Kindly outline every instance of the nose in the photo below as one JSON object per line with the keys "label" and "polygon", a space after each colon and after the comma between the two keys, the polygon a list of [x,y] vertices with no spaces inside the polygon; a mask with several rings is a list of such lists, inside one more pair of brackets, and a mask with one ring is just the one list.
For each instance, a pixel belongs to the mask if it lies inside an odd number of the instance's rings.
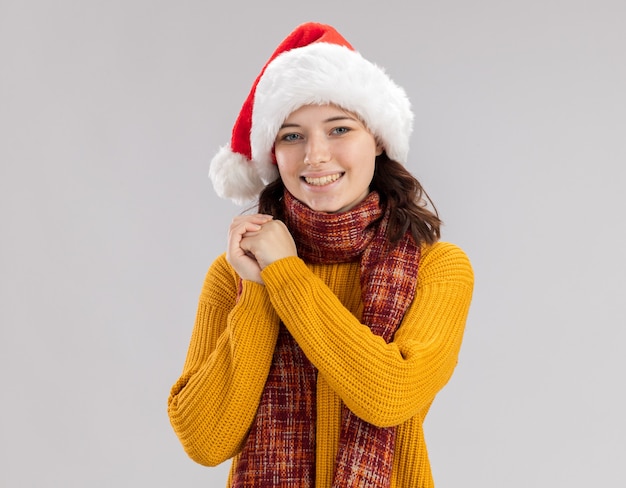
{"label": "nose", "polygon": [[309,136],[306,146],[306,150],[304,159],[304,163],[308,165],[318,165],[330,161],[330,147],[325,135],[317,134]]}

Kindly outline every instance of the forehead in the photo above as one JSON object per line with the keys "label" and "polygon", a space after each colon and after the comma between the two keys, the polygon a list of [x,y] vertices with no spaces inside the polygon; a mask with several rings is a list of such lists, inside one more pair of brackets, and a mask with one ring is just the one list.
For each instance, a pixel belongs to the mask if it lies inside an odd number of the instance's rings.
{"label": "forehead", "polygon": [[333,104],[327,104],[317,105],[314,104],[310,105],[305,105],[300,107],[287,116],[284,122],[287,123],[298,123],[324,121],[331,119],[345,118],[352,119],[361,122],[361,118],[357,115],[338,106]]}

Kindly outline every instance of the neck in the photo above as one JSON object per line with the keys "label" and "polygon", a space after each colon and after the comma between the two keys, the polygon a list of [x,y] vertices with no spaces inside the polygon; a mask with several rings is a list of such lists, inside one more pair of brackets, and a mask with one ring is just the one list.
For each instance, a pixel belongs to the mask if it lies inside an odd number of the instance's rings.
{"label": "neck", "polygon": [[375,192],[370,193],[364,200],[355,207],[345,212],[331,214],[313,210],[293,197],[289,192],[285,191],[284,197],[285,213],[285,222],[295,240],[299,255],[306,261],[326,263],[339,262],[349,262],[357,259],[371,240],[378,226],[376,223],[381,220],[383,212],[379,204],[379,195]]}

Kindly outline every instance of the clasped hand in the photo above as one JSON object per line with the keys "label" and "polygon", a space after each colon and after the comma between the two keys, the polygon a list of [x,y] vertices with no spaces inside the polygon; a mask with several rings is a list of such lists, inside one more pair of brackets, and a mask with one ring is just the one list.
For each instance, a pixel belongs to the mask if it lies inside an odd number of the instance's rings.
{"label": "clasped hand", "polygon": [[229,229],[227,253],[227,259],[241,278],[245,280],[250,280],[262,284],[261,271],[270,264],[279,259],[290,256],[297,256],[297,251],[294,240],[284,223],[278,220],[274,220],[272,216],[263,214],[241,215],[234,218]]}

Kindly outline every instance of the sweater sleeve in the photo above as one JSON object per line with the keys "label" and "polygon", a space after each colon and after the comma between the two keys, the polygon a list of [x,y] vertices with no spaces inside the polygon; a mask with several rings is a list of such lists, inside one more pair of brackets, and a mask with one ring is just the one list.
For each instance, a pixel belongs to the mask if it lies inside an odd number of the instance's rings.
{"label": "sweater sleeve", "polygon": [[199,301],[196,319],[182,375],[172,388],[168,401],[168,412],[171,423],[185,450],[190,457],[200,464],[214,466],[230,458],[239,452],[254,418],[269,370],[277,338],[279,321],[264,286],[244,280],[238,297],[239,279],[222,255],[213,264],[207,273]]}
{"label": "sweater sleeve", "polygon": [[346,405],[357,415],[368,422],[381,427],[399,425],[429,406],[437,393],[448,381],[456,366],[473,289],[473,272],[468,258],[460,248],[448,243],[438,243],[422,250],[416,295],[391,343],[375,335],[346,309],[332,292],[299,258],[293,257],[281,259],[266,267],[262,274],[268,293],[276,311],[305,353]]}

